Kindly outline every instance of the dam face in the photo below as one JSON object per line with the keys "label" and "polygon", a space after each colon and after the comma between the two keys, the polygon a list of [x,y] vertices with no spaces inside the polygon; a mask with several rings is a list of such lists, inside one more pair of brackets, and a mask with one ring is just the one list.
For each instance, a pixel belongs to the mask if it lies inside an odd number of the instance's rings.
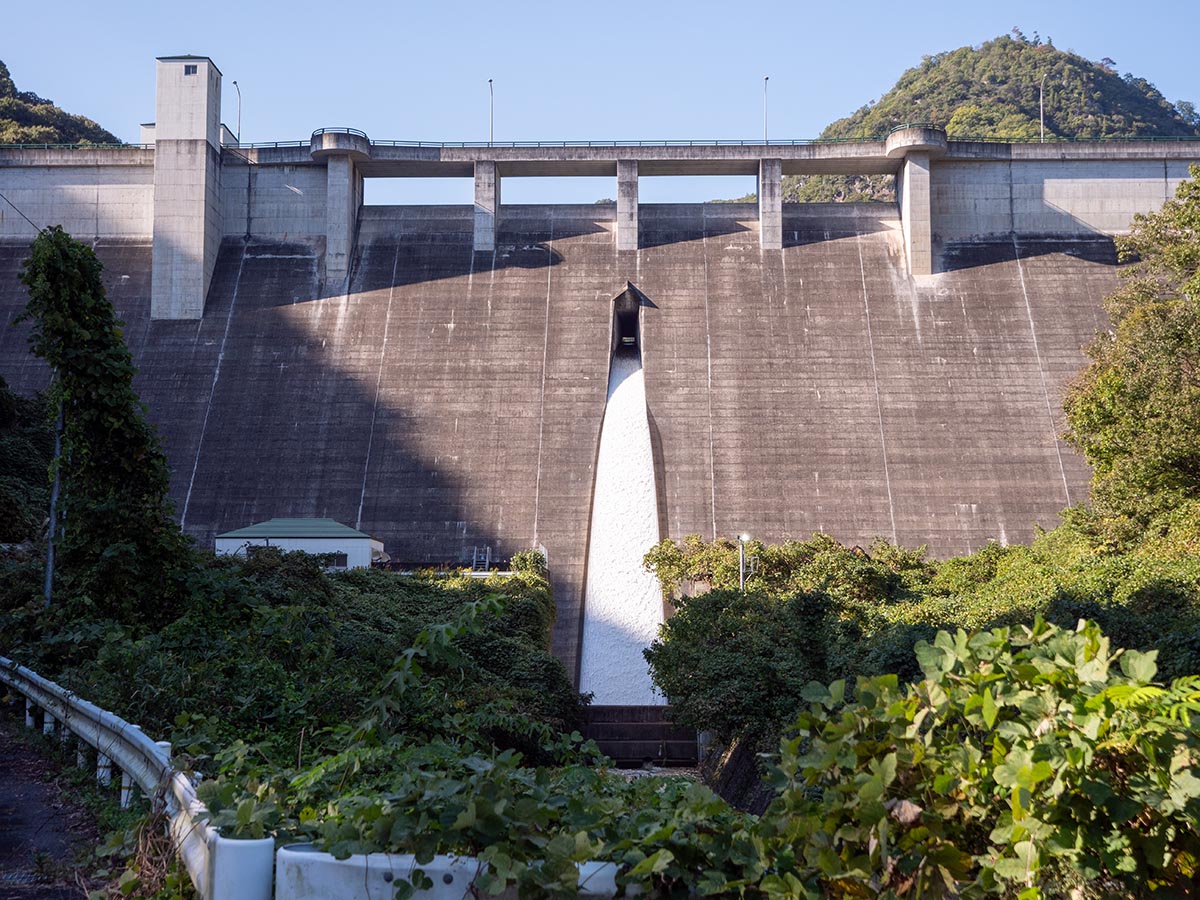
{"label": "dam face", "polygon": [[[217,533],[273,516],[329,516],[378,536],[395,559],[424,564],[469,561],[473,546],[490,545],[496,558],[539,544],[547,549],[559,612],[554,650],[576,671],[596,457],[607,393],[613,299],[631,282],[641,291],[644,381],[663,536],[733,536],[745,530],[766,541],[807,538],[815,529],[861,545],[879,536],[944,555],[969,551],[989,540],[1028,541],[1036,524],[1053,525],[1061,508],[1086,497],[1088,473],[1082,460],[1060,442],[1062,388],[1084,361],[1080,348],[1105,321],[1100,301],[1115,284],[1114,253],[1109,239],[973,242],[948,248],[946,273],[920,281],[905,274],[895,207],[883,205],[785,207],[784,250],[766,254],[759,248],[753,206],[642,206],[642,249],[628,255],[613,250],[611,207],[513,208],[494,254],[473,252],[469,209],[364,207],[349,291],[321,297],[321,241],[225,238],[201,321],[163,321],[149,318],[150,248],[146,242],[101,240],[95,244],[139,370],[136,385],[168,450],[177,516],[204,547]],[[22,393],[46,387],[49,372],[27,352],[23,328],[0,329],[0,372]],[[0,314],[9,322],[26,302],[18,277],[27,242],[0,242]]]}
{"label": "dam face", "polygon": [[[319,130],[307,141],[240,147],[219,123],[221,73],[204,57],[160,58],[156,116],[139,148],[0,148],[0,190],[34,222],[62,225],[95,246],[139,371],[135,385],[164,441],[180,525],[204,547],[219,533],[272,517],[328,516],[379,537],[394,560],[420,565],[463,564],[485,546],[498,561],[532,546],[546,548],[558,610],[553,649],[579,681],[585,586],[616,566],[589,552],[596,509],[612,499],[596,465],[608,393],[615,298],[634,293],[658,535],[806,540],[815,530],[863,546],[878,536],[942,556],[970,551],[989,541],[1024,542],[1086,496],[1088,468],[1063,442],[1062,395],[1095,331],[1107,327],[1101,300],[1117,284],[1112,236],[1169,198],[1200,150],[1190,142],[1019,144],[959,142],[926,125],[861,142],[444,145],[372,140],[354,130]],[[650,205],[637,202],[640,175],[756,174],[757,204]],[[898,204],[782,204],[780,185],[785,174],[895,174]],[[582,206],[502,206],[503,178],[556,175],[616,177],[616,202]],[[473,177],[476,202],[462,207],[365,207],[364,177]],[[0,318],[10,323],[28,299],[18,277],[34,229],[0,203]],[[27,352],[27,327],[0,327],[0,374],[21,393],[45,388],[50,373]]]}

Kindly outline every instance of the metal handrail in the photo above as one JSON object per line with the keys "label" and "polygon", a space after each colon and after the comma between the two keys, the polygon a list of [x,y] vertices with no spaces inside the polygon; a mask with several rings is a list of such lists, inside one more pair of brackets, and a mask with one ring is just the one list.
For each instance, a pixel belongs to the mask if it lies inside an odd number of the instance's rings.
{"label": "metal handrail", "polygon": [[913,122],[900,124],[891,128],[888,133],[889,135],[900,131],[915,128],[926,128],[945,131],[945,126],[934,122]]}
{"label": "metal handrail", "polygon": [[767,141],[760,139],[743,139],[641,140],[518,141],[500,142],[475,141],[453,142],[442,142],[387,140],[372,140],[372,146],[433,148],[556,148],[593,147],[597,148],[622,147],[698,147],[751,146],[799,146],[830,143],[868,143],[883,140],[877,137],[861,138],[774,139]]}
{"label": "metal handrail", "polygon": [[[887,135],[837,138],[773,139],[766,141],[759,139],[632,140],[528,141],[493,142],[479,141],[443,142],[402,140],[372,140],[361,130],[346,128],[314,130],[314,136],[326,133],[354,134],[369,140],[372,146],[447,149],[500,148],[507,149],[548,148],[688,147],[793,146],[876,143],[886,140]],[[950,134],[946,138],[951,141],[962,142],[1025,144],[1051,143],[1200,142],[1200,135],[1152,135],[1085,137],[1052,137],[1045,140]],[[1,150],[153,150],[154,144],[19,143],[0,145]],[[226,145],[236,149],[285,149],[310,147],[310,141],[278,141],[274,142],[238,143]],[[906,123],[892,128],[889,133],[916,127],[945,129],[936,123]]]}
{"label": "metal handrail", "polygon": [[73,150],[136,150],[153,149],[155,144],[105,143],[0,143],[0,149],[50,149]]}
{"label": "metal handrail", "polygon": [[55,724],[82,740],[97,750],[98,778],[107,778],[114,763],[122,772],[122,800],[127,800],[128,780],[136,783],[147,797],[155,797],[163,790],[171,835],[199,896],[205,900],[270,900],[273,863],[273,839],[240,841],[223,838],[207,823],[208,811],[196,796],[193,783],[185,774],[171,768],[168,745],[158,745],[138,728],[118,716],[100,708],[12,660],[0,656],[0,681],[25,697],[27,723],[31,721],[33,707],[42,709],[47,719],[43,732],[52,734]]}
{"label": "metal handrail", "polygon": [[361,130],[348,127],[335,127],[331,128],[323,128],[317,129],[312,132],[312,137],[314,137],[328,133],[337,134],[349,134],[359,136],[364,138],[370,140],[369,136],[365,132]]}
{"label": "metal handrail", "polygon": [[1060,143],[1078,143],[1083,144],[1149,142],[1200,142],[1200,135],[1158,136],[1126,136],[1080,137],[1058,136],[1048,137],[1043,141],[1037,139],[1019,140],[997,137],[968,136],[951,134],[946,138],[950,141],[965,143],[969,142],[980,143],[1002,143],[1018,145],[1030,145]]}

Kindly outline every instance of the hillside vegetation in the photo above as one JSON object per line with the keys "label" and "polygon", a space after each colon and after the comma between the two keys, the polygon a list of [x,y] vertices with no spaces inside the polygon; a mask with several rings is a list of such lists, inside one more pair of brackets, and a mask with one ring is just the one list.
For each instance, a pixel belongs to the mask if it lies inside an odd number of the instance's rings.
{"label": "hillside vegetation", "polygon": [[65,112],[49,100],[29,91],[18,91],[7,67],[0,60],[0,144],[26,143],[45,144],[72,143],[120,143],[119,139],[90,119]]}
{"label": "hillside vegetation", "polygon": [[[1191,101],[1170,102],[1146,79],[1129,74],[1119,75],[1113,60],[1090,61],[1073,52],[1058,50],[1049,40],[1029,39],[1014,28],[1014,36],[1002,36],[977,47],[966,47],[925,57],[919,65],[906,71],[887,94],[828,126],[819,136],[823,139],[854,139],[886,135],[893,127],[910,122],[930,122],[944,126],[952,139],[977,138],[1018,141],[1039,141],[1039,89],[1044,78],[1046,140],[1200,136],[1200,117]],[[795,176],[785,179],[784,201],[837,201],[894,200],[891,176]]]}

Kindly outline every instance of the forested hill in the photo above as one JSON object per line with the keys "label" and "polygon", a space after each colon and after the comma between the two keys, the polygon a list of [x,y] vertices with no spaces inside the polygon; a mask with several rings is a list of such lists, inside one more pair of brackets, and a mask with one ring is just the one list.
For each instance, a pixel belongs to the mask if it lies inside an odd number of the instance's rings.
{"label": "forested hill", "polygon": [[[1015,28],[1012,36],[1003,36],[976,47],[965,47],[923,58],[921,64],[906,71],[882,98],[827,126],[821,138],[854,138],[886,135],[891,128],[907,122],[931,122],[944,126],[952,139],[972,137],[1019,141],[1039,140],[1039,88],[1044,80],[1046,140],[1200,135],[1200,117],[1191,101],[1169,102],[1149,81],[1131,74],[1119,75],[1116,62],[1106,58],[1095,63],[1036,36],[1031,40]],[[805,179],[789,178],[785,184],[785,199],[798,201],[892,199],[891,178],[822,177]]]}
{"label": "forested hill", "polygon": [[121,143],[115,136],[90,119],[65,112],[48,100],[28,91],[18,91],[5,64],[0,60],[0,144],[27,143]]}

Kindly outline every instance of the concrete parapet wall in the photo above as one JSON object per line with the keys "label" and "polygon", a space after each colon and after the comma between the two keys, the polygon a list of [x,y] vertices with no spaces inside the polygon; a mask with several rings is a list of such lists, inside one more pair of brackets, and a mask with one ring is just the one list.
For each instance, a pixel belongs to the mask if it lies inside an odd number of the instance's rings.
{"label": "concrete parapet wall", "polygon": [[[284,239],[296,237],[324,237],[327,228],[326,213],[327,174],[324,165],[249,165],[237,155],[226,152],[222,169],[221,189],[224,231],[225,236],[251,235]],[[247,195],[251,200],[247,217]]]}
{"label": "concrete parapet wall", "polygon": [[930,181],[931,209],[934,235],[943,243],[1008,235],[1113,235],[1126,233],[1134,214],[1154,211],[1172,196],[1180,181],[1187,177],[1187,160],[1162,159],[1013,159],[999,160],[941,160],[932,164]]}
{"label": "concrete parapet wall", "polygon": [[[137,153],[142,162],[123,161],[118,165],[89,164],[87,155],[76,153],[67,157],[82,165],[41,164],[5,165],[0,160],[0,191],[40,227],[60,225],[79,238],[114,237],[148,238],[153,231],[153,175],[152,154]],[[33,238],[35,229],[7,204],[0,202],[0,238]]]}

